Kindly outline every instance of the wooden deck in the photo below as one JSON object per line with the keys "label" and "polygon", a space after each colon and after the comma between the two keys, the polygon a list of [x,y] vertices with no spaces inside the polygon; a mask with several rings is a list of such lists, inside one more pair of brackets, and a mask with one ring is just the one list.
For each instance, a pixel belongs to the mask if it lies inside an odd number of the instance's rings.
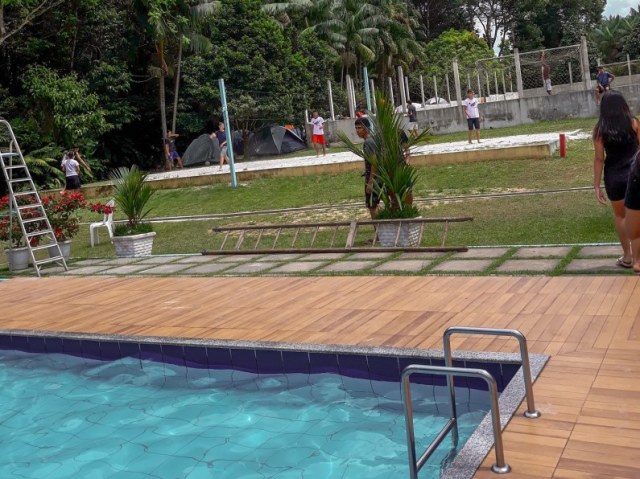
{"label": "wooden deck", "polygon": [[[0,284],[0,328],[10,328],[143,335],[409,347],[440,348],[443,329],[450,325],[518,328],[527,336],[531,352],[553,356],[535,385],[536,402],[543,415],[539,420],[527,420],[519,414],[508,425],[504,438],[506,459],[514,469],[510,477],[521,479],[555,478],[574,479],[640,478],[640,277],[427,277],[239,278],[80,278],[14,279]],[[453,345],[458,350],[517,351],[517,342],[505,339],[454,336]],[[475,477],[496,478],[488,469],[494,457],[490,454]]]}

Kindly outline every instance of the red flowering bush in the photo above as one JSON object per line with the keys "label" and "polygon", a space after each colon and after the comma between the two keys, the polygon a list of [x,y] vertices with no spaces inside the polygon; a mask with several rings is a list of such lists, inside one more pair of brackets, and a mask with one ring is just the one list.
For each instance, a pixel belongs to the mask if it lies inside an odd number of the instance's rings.
{"label": "red flowering bush", "polygon": [[82,194],[78,192],[69,192],[71,193],[55,194],[42,198],[43,205],[57,241],[64,241],[69,240],[77,234],[79,230],[79,223],[78,210],[86,208],[87,204]]}
{"label": "red flowering bush", "polygon": [[[5,196],[0,199],[0,240],[10,242],[12,248],[18,248],[26,246],[26,242],[18,220],[16,210],[12,211],[12,215],[9,214],[9,197]],[[41,212],[39,208],[28,208],[21,210],[22,218],[26,220],[35,219],[42,216]],[[18,195],[17,200],[18,206],[26,206],[34,203],[35,199],[35,195]],[[25,223],[25,228],[27,233],[33,232],[44,227],[44,223],[36,221],[34,222]],[[29,239],[31,246],[37,246],[41,240],[41,236],[36,236]]]}

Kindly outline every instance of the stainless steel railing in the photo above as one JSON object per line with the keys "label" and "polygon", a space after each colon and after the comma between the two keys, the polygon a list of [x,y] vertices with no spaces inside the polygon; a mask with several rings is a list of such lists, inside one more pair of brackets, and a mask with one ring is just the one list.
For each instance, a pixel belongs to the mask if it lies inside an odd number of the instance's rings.
{"label": "stainless steel railing", "polygon": [[492,467],[493,472],[501,474],[508,473],[511,469],[504,459],[496,381],[492,375],[486,371],[481,369],[420,365],[409,365],[402,371],[402,392],[406,426],[410,473],[410,479],[418,479],[418,473],[449,432],[453,431],[453,437],[454,445],[457,445],[457,419],[455,405],[455,392],[450,390],[451,415],[447,423],[421,456],[417,459],[411,393],[410,378],[412,374],[424,374],[443,375],[450,379],[455,375],[466,377],[474,377],[482,379],[487,383],[491,400],[491,410],[496,462]]}
{"label": "stainless steel railing", "polygon": [[[445,367],[452,367],[452,357],[450,341],[450,337],[454,334],[489,335],[515,337],[519,343],[526,394],[527,404],[527,409],[524,414],[527,418],[537,418],[541,416],[541,413],[535,409],[535,404],[533,391],[532,380],[526,337],[519,330],[509,329],[481,328],[460,327],[450,327],[443,334]],[[448,385],[451,395],[454,395],[454,389],[453,378],[447,377]],[[455,409],[455,402],[453,406]]]}

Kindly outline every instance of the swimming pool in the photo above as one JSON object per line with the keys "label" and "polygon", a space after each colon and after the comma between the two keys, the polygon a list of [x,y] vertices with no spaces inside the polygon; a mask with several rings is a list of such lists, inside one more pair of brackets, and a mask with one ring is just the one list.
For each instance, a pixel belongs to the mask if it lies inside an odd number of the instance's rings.
{"label": "swimming pool", "polygon": [[[372,478],[406,477],[408,471],[403,413],[397,376],[406,364],[439,361],[434,358],[380,355],[370,348],[364,351],[286,350],[211,345],[140,343],[72,337],[26,337],[14,335],[0,337],[0,376],[3,385],[0,424],[0,477],[68,477],[249,478],[253,477]],[[424,378],[413,389],[417,442],[426,445],[445,423],[448,415],[447,392],[440,378]],[[468,381],[457,381],[461,448],[483,419],[488,406],[487,398]],[[451,441],[446,441],[421,474],[423,478],[437,478],[453,459],[448,448]],[[517,369],[516,364],[490,364],[503,388]]]}

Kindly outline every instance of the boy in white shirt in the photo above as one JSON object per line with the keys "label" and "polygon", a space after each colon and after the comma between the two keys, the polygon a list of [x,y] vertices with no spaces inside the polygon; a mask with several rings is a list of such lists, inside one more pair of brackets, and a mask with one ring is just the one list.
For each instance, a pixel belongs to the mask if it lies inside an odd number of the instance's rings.
{"label": "boy in white shirt", "polygon": [[81,185],[79,175],[80,166],[79,162],[75,158],[74,151],[68,151],[63,158],[61,165],[62,169],[65,174],[65,179],[66,181],[65,186],[62,191],[62,194],[69,190],[75,190],[80,189]]}
{"label": "boy in white shirt", "polygon": [[479,103],[478,99],[474,97],[474,91],[470,89],[467,92],[467,98],[463,102],[462,107],[466,115],[468,126],[468,142],[472,144],[472,132],[475,127],[477,142],[480,143],[480,122]]}
{"label": "boy in white shirt", "polygon": [[317,156],[319,156],[319,145],[323,146],[322,147],[323,155],[326,156],[326,144],[323,127],[325,120],[319,116],[317,111],[313,111],[313,117],[310,122],[311,125],[313,125],[313,133],[312,140],[314,148],[316,151]]}

